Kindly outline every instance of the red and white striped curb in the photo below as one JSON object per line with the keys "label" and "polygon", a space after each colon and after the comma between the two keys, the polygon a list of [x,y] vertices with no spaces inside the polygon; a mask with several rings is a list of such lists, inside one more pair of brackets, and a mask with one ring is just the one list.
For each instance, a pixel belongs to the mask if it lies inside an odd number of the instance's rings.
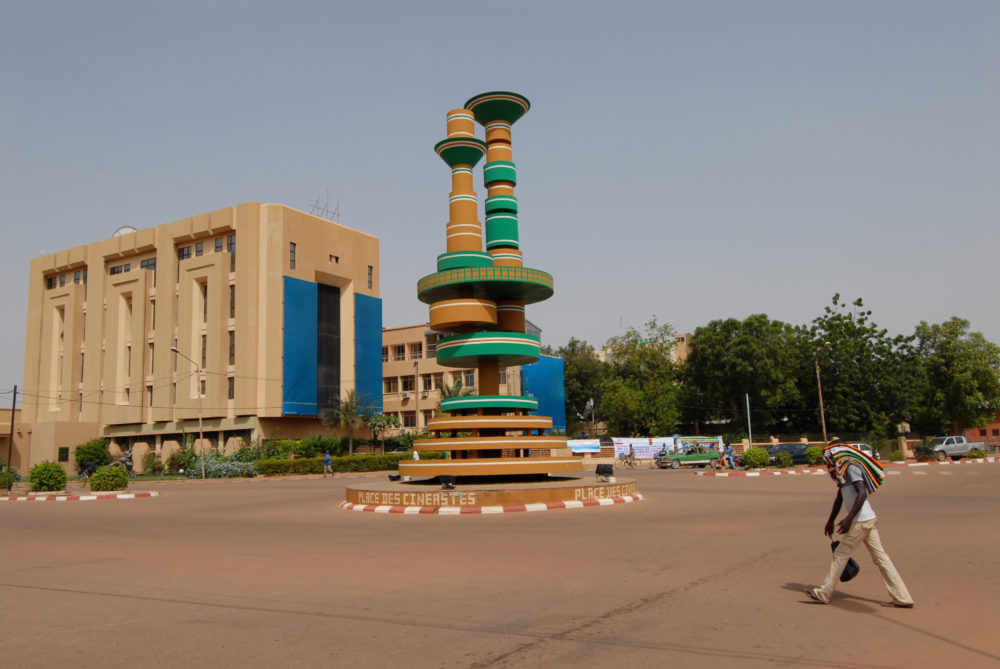
{"label": "red and white striped curb", "polygon": [[578,501],[571,501],[495,506],[471,506],[465,507],[445,506],[366,505],[343,502],[339,505],[344,510],[390,514],[417,515],[477,515],[545,511],[559,509],[570,509],[597,506],[608,506],[621,503],[630,503],[643,500],[643,496],[638,493],[634,495]]}
{"label": "red and white striped curb", "polygon": [[26,501],[55,501],[59,502],[72,501],[87,501],[121,499],[131,499],[155,497],[159,495],[159,491],[151,491],[147,492],[85,495],[66,495],[32,496],[0,497],[0,501],[11,501],[15,502]]}
{"label": "red and white striped curb", "polygon": [[[717,477],[747,477],[800,475],[805,474],[824,475],[828,472],[824,469],[780,470],[754,471],[728,471],[720,472],[698,471],[694,473],[698,476]],[[940,466],[994,462],[1000,461],[997,457],[971,459],[967,458],[956,461],[949,460],[945,461],[934,461],[909,463],[895,462],[882,463],[884,467],[889,468]]]}

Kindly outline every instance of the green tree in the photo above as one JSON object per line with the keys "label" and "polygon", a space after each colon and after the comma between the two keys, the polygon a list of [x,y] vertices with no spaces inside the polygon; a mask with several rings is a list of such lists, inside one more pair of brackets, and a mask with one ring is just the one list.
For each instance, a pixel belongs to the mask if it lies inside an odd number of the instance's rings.
{"label": "green tree", "polygon": [[962,428],[984,426],[1000,409],[1000,347],[986,340],[980,332],[969,332],[970,324],[967,320],[953,317],[942,324],[930,324],[922,321],[915,330],[916,348],[923,374],[919,401],[914,420],[914,427],[924,434],[941,434],[948,429],[957,434]]}
{"label": "green tree", "polygon": [[734,426],[745,424],[746,397],[749,393],[752,410],[752,426],[755,431],[773,432],[780,428],[794,429],[798,424],[802,395],[796,382],[803,333],[790,325],[770,319],[764,314],[754,314],[741,321],[734,318],[712,321],[696,330],[689,344],[690,351],[681,368],[683,415],[686,423],[693,423],[697,432],[700,423],[712,421],[727,421]]}
{"label": "green tree", "polygon": [[630,326],[623,335],[611,338],[606,344],[609,354],[611,370],[598,414],[613,432],[620,436],[654,436],[672,433],[680,417],[678,403],[677,368],[672,359],[672,353],[675,342],[675,333],[668,324],[659,325],[654,317],[645,324],[643,332]]}
{"label": "green tree", "polygon": [[913,338],[900,335],[890,336],[871,319],[871,310],[865,309],[861,297],[848,305],[840,301],[840,295],[836,293],[822,316],[814,319],[809,331],[809,337],[800,353],[800,388],[810,388],[807,405],[816,407],[818,424],[818,392],[816,388],[815,364],[819,363],[828,432],[868,432],[879,434],[892,433],[895,423],[909,419],[918,385],[919,372],[911,343]]}
{"label": "green tree", "polygon": [[399,419],[394,415],[372,414],[366,420],[367,425],[376,438],[380,438],[381,448],[381,453],[385,453],[385,444],[384,433],[389,429],[400,427]]}
{"label": "green tree", "polygon": [[355,435],[365,424],[366,418],[374,413],[375,409],[370,399],[366,396],[358,396],[354,389],[349,389],[341,399],[333,403],[331,415],[327,420],[328,424],[346,430],[349,442],[349,455],[353,456],[353,443]]}
{"label": "green tree", "polygon": [[86,442],[77,446],[74,450],[74,457],[78,473],[79,472],[87,471],[93,474],[99,467],[111,464],[112,458],[108,447],[109,439],[105,438],[98,438]]}
{"label": "green tree", "polygon": [[460,376],[456,375],[450,385],[446,385],[438,379],[435,380],[436,387],[440,394],[439,403],[434,415],[441,415],[441,404],[444,400],[462,396],[468,396],[473,391],[469,388],[465,388],[462,380]]}
{"label": "green tree", "polygon": [[571,421],[575,419],[583,420],[595,420],[596,406],[601,404],[605,385],[608,381],[610,370],[609,365],[598,358],[595,349],[585,342],[572,337],[566,345],[559,347],[555,354],[564,360],[565,404],[567,418]]}

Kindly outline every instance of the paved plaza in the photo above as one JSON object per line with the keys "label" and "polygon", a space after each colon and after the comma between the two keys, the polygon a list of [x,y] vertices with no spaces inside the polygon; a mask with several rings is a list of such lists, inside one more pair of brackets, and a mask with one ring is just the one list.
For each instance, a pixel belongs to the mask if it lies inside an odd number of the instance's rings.
{"label": "paved plaza", "polygon": [[689,471],[639,469],[618,475],[636,479],[642,502],[534,513],[450,516],[359,513],[340,509],[346,486],[362,479],[355,477],[166,482],[142,489],[159,491],[156,497],[82,502],[0,502],[0,599],[3,603],[0,654],[9,667],[95,666],[110,667],[537,667],[621,666],[636,667],[989,667],[1000,665],[1000,637],[996,633],[1000,595],[993,564],[1000,552],[1000,462],[897,470],[873,497],[883,541],[918,604],[912,611],[880,608],[887,595],[866,551],[857,556],[862,572],[826,606],[811,603],[801,590],[824,577],[831,551],[822,531],[836,489],[826,476],[700,477]]}

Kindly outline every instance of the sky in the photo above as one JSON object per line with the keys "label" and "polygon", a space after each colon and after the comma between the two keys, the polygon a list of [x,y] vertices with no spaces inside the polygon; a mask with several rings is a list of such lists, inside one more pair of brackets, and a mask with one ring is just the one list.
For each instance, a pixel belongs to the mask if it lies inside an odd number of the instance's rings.
{"label": "sky", "polygon": [[[0,405],[22,377],[30,258],[109,237],[121,225],[145,228],[248,201],[280,203],[309,211],[317,201],[339,208],[339,222],[379,237],[384,325],[393,328],[427,321],[427,307],[416,299],[416,280],[435,271],[435,257],[444,250],[451,174],[432,148],[445,134],[445,114],[478,93],[503,89],[527,96],[532,108],[513,128],[521,245],[526,265],[554,275],[555,296],[527,309],[527,318],[541,328],[543,343],[557,348],[573,337],[595,345],[653,318],[683,333],[718,319],[759,314],[807,326],[838,293],[848,302],[861,297],[877,323],[894,334],[959,316],[993,342],[1000,342],[997,284],[1000,223],[1000,4],[994,0],[836,0],[735,0],[422,2],[261,0],[174,2],[10,0],[0,5],[0,268],[6,326],[0,330]],[[476,193],[486,196],[477,168]]]}

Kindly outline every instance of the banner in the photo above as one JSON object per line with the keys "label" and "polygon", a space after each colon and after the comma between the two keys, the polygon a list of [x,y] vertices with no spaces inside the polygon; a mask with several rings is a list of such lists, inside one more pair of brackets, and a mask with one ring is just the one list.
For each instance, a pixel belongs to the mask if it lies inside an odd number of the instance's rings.
{"label": "banner", "polygon": [[600,453],[600,443],[599,439],[579,439],[577,440],[568,440],[567,442],[573,453]]}
{"label": "banner", "polygon": [[642,438],[613,438],[616,457],[627,456],[632,448],[636,459],[653,459],[660,451],[673,445],[674,437],[644,437]]}

